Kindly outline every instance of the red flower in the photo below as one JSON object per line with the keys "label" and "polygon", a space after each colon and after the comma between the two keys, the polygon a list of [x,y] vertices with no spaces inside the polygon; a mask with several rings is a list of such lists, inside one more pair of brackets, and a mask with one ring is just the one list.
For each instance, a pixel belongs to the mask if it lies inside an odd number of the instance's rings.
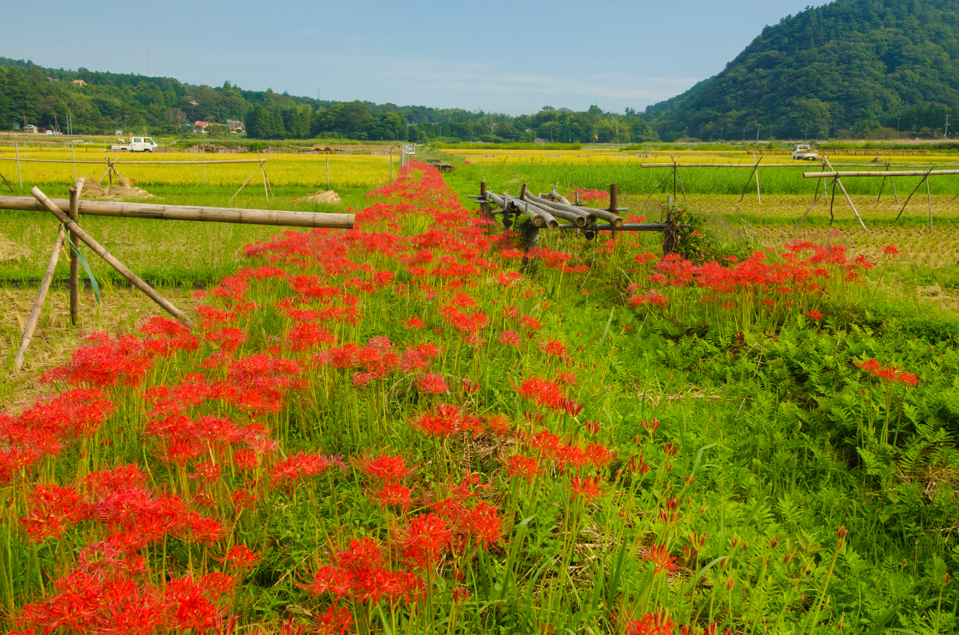
{"label": "red flower", "polygon": [[526,478],[527,483],[531,483],[533,478],[541,473],[538,460],[533,457],[528,457],[521,455],[513,455],[507,461],[507,476],[522,476]]}
{"label": "red flower", "polygon": [[674,563],[676,559],[670,555],[665,546],[653,546],[646,556],[646,560],[654,563],[655,567],[655,573],[659,573],[665,570],[668,573],[673,573],[679,569]]}
{"label": "red flower", "polygon": [[365,458],[356,460],[354,464],[359,471],[373,478],[379,479],[385,483],[395,483],[405,478],[415,470],[406,466],[404,457],[398,456],[381,455],[374,458]]}

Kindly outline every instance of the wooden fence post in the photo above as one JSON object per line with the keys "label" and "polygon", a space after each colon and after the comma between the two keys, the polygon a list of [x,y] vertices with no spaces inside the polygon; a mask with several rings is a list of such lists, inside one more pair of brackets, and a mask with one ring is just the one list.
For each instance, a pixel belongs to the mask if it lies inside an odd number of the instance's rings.
{"label": "wooden fence post", "polygon": [[[79,295],[79,252],[71,253],[70,270],[70,316],[72,325],[76,326],[78,317]],[[70,188],[70,209],[69,216],[72,221],[71,226],[75,225],[79,217],[79,200],[85,180],[81,178],[77,180],[76,185]],[[71,229],[69,237],[74,249],[78,249],[77,243],[80,242],[78,236]]]}
{"label": "wooden fence post", "polygon": [[33,186],[31,193],[39,201],[64,224],[69,224],[80,239],[132,284],[153,300],[165,310],[189,327],[193,325],[186,315],[164,298],[145,282],[113,256],[75,222],[71,221],[39,188]]}
{"label": "wooden fence post", "polygon": [[19,371],[22,366],[27,348],[28,348],[39,319],[41,310],[50,287],[52,280],[66,236],[65,226],[61,224],[54,247],[49,260],[48,265],[41,283],[39,291],[23,333],[19,347],[15,357],[15,368]]}

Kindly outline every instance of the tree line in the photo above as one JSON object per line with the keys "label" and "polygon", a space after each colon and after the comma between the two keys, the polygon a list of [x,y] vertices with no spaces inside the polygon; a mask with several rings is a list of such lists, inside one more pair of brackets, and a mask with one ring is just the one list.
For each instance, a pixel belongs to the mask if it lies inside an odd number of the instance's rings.
{"label": "tree line", "polygon": [[531,142],[537,139],[569,143],[612,142],[617,143],[640,143],[658,138],[640,113],[630,110],[623,114],[605,112],[595,106],[584,112],[546,106],[536,114],[515,116],[503,114],[365,102],[333,102],[266,91],[245,91],[227,81],[221,87],[191,86],[174,79],[96,72],[82,68],[72,71],[42,68],[29,62],[0,58],[0,129],[9,130],[17,123],[77,134],[111,134],[117,129],[160,135],[194,135],[193,123],[200,121],[223,125],[206,127],[208,134],[230,135],[230,122],[242,122],[246,137],[261,139],[313,139],[393,140],[419,142],[431,140],[513,142]]}

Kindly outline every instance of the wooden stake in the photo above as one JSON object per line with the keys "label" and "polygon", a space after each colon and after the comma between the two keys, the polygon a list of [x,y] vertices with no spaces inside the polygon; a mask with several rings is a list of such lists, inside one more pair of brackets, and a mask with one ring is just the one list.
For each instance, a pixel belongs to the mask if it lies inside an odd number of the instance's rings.
{"label": "wooden stake", "polygon": [[[841,182],[842,181],[837,175],[835,179],[835,184],[839,186],[856,217],[859,221],[864,231],[868,231],[851,198]],[[827,158],[823,158],[831,171],[833,169]]]}
{"label": "wooden stake", "polygon": [[12,187],[4,176],[0,172],[0,178],[2,178],[4,182],[7,186],[11,193],[15,194],[15,192]]}
{"label": "wooden stake", "polygon": [[[818,191],[818,183],[817,181],[816,189],[816,193],[813,202],[796,224],[795,224],[793,230],[797,229],[798,227],[808,215],[809,213],[817,203],[820,197],[820,193]],[[826,194],[825,198],[828,202],[829,198],[825,183],[824,184],[824,189],[823,194]]]}
{"label": "wooden stake", "polygon": [[757,160],[754,153],[754,159],[755,165],[754,170],[757,190],[757,194],[758,204],[761,205],[761,201],[760,182],[758,168],[762,158]]}
{"label": "wooden stake", "polygon": [[16,157],[17,161],[17,165],[19,181],[21,191],[23,190],[22,175],[19,152],[18,145],[19,144],[15,144]]}
{"label": "wooden stake", "polygon": [[85,243],[132,284],[144,293],[165,310],[188,326],[193,326],[187,316],[159,294],[151,287],[112,255],[76,223],[72,221],[37,187],[32,187],[31,194],[39,201],[64,224],[70,224],[77,237]]}
{"label": "wooden stake", "polygon": [[260,163],[260,167],[256,168],[249,178],[245,181],[243,183],[240,187],[229,200],[232,201],[252,179],[259,170],[262,169],[262,163]]}
{"label": "wooden stake", "polygon": [[26,351],[31,341],[40,316],[40,312],[50,287],[52,280],[66,236],[65,228],[61,224],[54,247],[52,252],[33,307],[22,336],[19,348],[15,358],[15,367],[18,372],[22,366]]}
{"label": "wooden stake", "polygon": [[269,195],[266,177],[265,171],[262,158],[261,159],[258,151],[257,155],[260,160],[260,170],[262,175],[265,195],[266,200],[269,201]]}
{"label": "wooden stake", "polygon": [[902,208],[896,218],[894,222],[898,222],[898,221],[912,197],[922,184],[927,181],[930,174],[934,168],[931,168],[929,171],[925,172],[923,178],[917,185],[907,198]]}
{"label": "wooden stake", "polygon": [[[72,325],[76,326],[78,317],[79,295],[79,254],[71,252],[70,271],[70,316]],[[70,209],[69,216],[72,221],[71,226],[75,224],[79,217],[79,200],[85,180],[81,178],[77,180],[76,186],[70,188]],[[75,248],[80,241],[75,232],[70,231],[70,240]]]}

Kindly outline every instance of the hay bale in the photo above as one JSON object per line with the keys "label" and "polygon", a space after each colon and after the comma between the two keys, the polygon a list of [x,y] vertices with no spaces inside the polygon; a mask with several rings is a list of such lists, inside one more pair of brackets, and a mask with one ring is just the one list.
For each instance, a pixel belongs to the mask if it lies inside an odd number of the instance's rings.
{"label": "hay bale", "polygon": [[86,178],[82,192],[82,197],[86,199],[116,200],[125,199],[134,199],[153,198],[154,196],[145,190],[134,186],[131,183],[128,178],[120,178],[119,181],[105,188],[94,178]]}
{"label": "hay bale", "polygon": [[341,202],[341,199],[335,191],[322,191],[322,190],[311,196],[304,197],[296,200],[304,202],[311,202],[321,204],[337,204]]}

